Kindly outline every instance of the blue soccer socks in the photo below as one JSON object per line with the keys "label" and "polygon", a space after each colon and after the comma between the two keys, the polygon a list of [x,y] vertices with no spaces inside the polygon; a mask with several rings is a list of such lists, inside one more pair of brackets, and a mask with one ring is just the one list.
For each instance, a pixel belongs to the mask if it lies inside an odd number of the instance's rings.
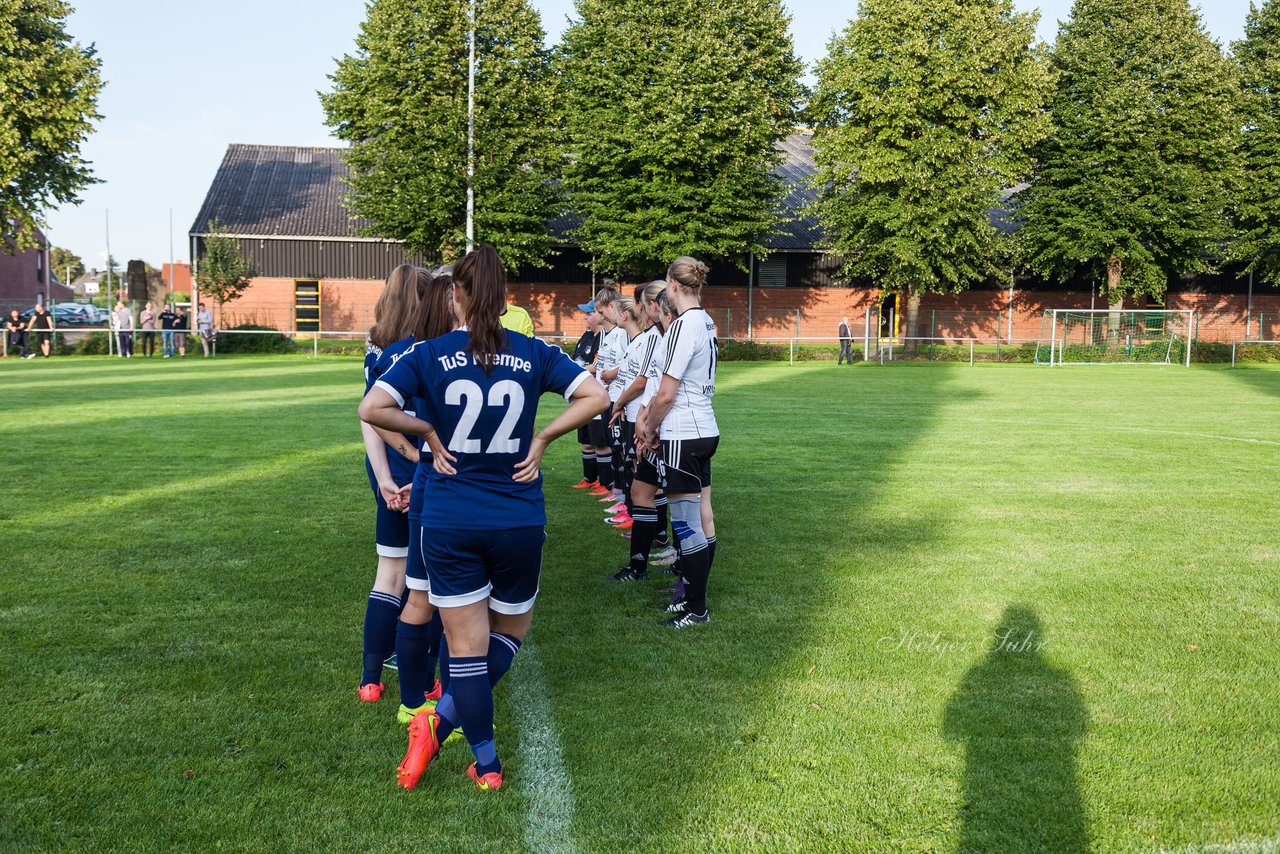
{"label": "blue soccer socks", "polygon": [[375,590],[370,593],[367,602],[363,638],[363,657],[361,685],[378,683],[381,678],[383,663],[395,650],[397,626],[401,605],[400,597]]}
{"label": "blue soccer socks", "polygon": [[397,623],[396,648],[399,666],[399,679],[401,704],[412,710],[423,706],[425,694],[433,685],[435,658],[430,653],[430,623],[420,624],[406,623],[402,620]]}

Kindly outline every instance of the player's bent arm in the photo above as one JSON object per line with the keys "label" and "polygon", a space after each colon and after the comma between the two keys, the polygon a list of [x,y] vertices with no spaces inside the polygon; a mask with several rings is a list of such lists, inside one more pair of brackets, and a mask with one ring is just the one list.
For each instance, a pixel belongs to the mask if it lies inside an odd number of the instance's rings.
{"label": "player's bent arm", "polygon": [[[361,431],[367,456],[377,484],[389,483],[393,480],[387,458],[386,444],[380,435],[378,429],[367,423],[361,421]],[[401,442],[405,441],[401,436]]]}
{"label": "player's bent arm", "polygon": [[529,452],[525,459],[516,465],[513,479],[518,482],[531,482],[537,478],[540,461],[547,446],[553,441],[568,432],[586,424],[608,404],[608,395],[604,388],[597,383],[579,382],[571,394],[569,407],[559,414],[532,438]]}
{"label": "player's bent arm", "polygon": [[621,367],[619,366],[598,373],[598,378],[603,382],[607,384],[612,382],[616,377]]}
{"label": "player's bent arm", "polygon": [[673,405],[680,381],[670,375],[664,374],[658,390],[647,408],[646,417],[646,443],[651,447],[656,447],[657,433],[659,427]]}
{"label": "player's bent arm", "polygon": [[359,405],[358,413],[361,420],[366,423],[396,433],[420,435],[425,439],[434,455],[437,470],[440,470],[440,462],[451,462],[456,459],[446,450],[434,428],[430,423],[404,412],[397,401],[383,389],[374,386],[366,395]]}
{"label": "player's bent arm", "polygon": [[624,407],[643,392],[647,383],[647,379],[644,375],[640,375],[628,386],[622,391],[614,405],[614,409],[619,409]]}

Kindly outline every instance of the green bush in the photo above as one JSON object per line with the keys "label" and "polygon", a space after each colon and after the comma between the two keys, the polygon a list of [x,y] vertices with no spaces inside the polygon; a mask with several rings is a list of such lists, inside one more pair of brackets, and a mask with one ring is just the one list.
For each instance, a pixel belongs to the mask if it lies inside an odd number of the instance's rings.
{"label": "green bush", "polygon": [[[217,350],[218,354],[271,353],[293,353],[298,348],[292,340],[271,327],[254,324],[242,324],[225,331],[233,334],[222,334],[217,338]],[[189,348],[193,344],[198,348],[198,336],[192,335],[188,344]],[[239,331],[260,333],[273,332],[277,334],[234,334]]]}
{"label": "green bush", "polygon": [[108,332],[103,331],[99,332],[93,332],[83,336],[72,346],[65,348],[65,352],[77,355],[105,355],[109,353]]}

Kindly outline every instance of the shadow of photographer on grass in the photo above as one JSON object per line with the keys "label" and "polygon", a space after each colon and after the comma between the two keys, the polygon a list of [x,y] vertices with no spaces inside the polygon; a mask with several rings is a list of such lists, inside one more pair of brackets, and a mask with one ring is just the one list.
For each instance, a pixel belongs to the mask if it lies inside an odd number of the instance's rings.
{"label": "shadow of photographer on grass", "polygon": [[958,852],[1084,852],[1090,850],[1087,819],[1077,778],[1076,750],[1089,722],[1087,709],[1071,675],[1051,665],[1042,655],[1045,635],[1036,611],[1026,605],[1013,605],[1006,609],[993,633],[994,637],[1039,639],[1036,643],[990,644],[985,658],[967,672],[943,714],[943,736],[966,745]]}

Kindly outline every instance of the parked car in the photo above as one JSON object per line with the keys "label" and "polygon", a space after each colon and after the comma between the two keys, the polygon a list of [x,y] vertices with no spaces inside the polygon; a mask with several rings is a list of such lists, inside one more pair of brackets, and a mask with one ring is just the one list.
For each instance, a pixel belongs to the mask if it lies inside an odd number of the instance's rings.
{"label": "parked car", "polygon": [[[59,327],[70,326],[87,326],[104,324],[107,320],[107,314],[91,304],[73,303],[60,303],[53,306],[52,312],[55,325]],[[28,320],[36,313],[34,308],[23,313],[22,317]]]}

